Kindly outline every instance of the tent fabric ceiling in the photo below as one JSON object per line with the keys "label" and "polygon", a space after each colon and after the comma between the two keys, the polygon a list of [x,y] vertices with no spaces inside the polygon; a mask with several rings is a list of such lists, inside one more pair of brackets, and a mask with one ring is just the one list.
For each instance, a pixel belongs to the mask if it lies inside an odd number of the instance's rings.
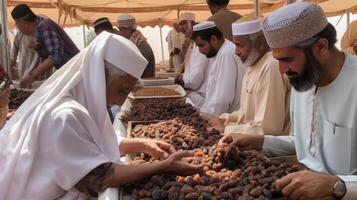
{"label": "tent fabric ceiling", "polygon": [[[61,25],[66,27],[77,26],[83,24],[90,26],[95,20],[101,17],[108,17],[115,26],[118,15],[124,13],[129,13],[135,16],[139,26],[157,26],[170,25],[173,20],[176,19],[180,12],[194,12],[196,15],[196,21],[205,21],[211,14],[206,4],[206,0],[170,0],[170,1],[156,0],[69,0],[8,0],[8,19],[10,28],[14,26],[14,22],[11,17],[10,12],[17,4],[25,3],[29,5],[36,14],[42,14],[49,17]],[[357,13],[357,0],[296,0],[299,1],[308,1],[320,4],[328,16],[340,15],[347,12]],[[255,7],[254,0],[231,0],[229,4],[230,9],[243,15],[253,14]],[[265,16],[269,14],[276,9],[284,5],[285,0],[259,0],[259,5],[261,13]]]}

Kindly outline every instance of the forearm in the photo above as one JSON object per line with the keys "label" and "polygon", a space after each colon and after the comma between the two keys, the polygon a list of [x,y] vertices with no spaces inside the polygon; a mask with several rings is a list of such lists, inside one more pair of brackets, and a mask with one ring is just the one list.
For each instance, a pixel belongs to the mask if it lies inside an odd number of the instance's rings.
{"label": "forearm", "polygon": [[264,135],[263,152],[266,154],[272,156],[277,156],[292,155],[296,154],[295,149],[294,136],[274,136],[266,135],[265,137]]}
{"label": "forearm", "polygon": [[113,173],[108,176],[105,181],[105,185],[109,187],[117,187],[119,186],[137,181],[146,177],[152,176],[159,173],[165,173],[164,161],[157,161],[159,162],[148,163],[142,164],[132,165],[114,164],[114,169]]}
{"label": "forearm", "polygon": [[136,139],[130,138],[123,138],[119,147],[119,149],[121,156],[124,156],[130,153],[143,152],[145,151],[142,140],[144,139],[134,138]]}
{"label": "forearm", "polygon": [[33,70],[32,69],[31,75],[35,77],[37,77],[43,74],[51,69],[52,69],[52,68],[54,64],[54,60],[51,59],[51,58],[47,58],[42,62]]}

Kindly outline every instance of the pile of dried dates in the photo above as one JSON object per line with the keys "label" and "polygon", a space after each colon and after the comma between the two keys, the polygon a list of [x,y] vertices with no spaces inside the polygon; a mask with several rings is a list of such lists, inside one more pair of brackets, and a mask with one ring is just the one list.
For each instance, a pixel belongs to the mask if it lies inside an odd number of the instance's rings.
{"label": "pile of dried dates", "polygon": [[[218,147],[214,145],[211,147],[203,147],[195,150],[194,156],[190,162],[197,163],[205,162],[204,173],[185,177],[168,174],[155,175],[132,184],[123,186],[124,200],[135,200],[139,199],[144,200],[231,200],[235,199],[240,200],[269,200],[282,195],[275,191],[275,181],[280,178],[288,174],[298,170],[298,166],[272,161],[265,157],[262,153],[255,151],[240,151],[237,147],[228,145]],[[132,164],[136,164],[144,157],[140,157],[133,160]],[[147,162],[154,162],[155,160],[151,159]],[[142,160],[141,163],[148,161]]]}

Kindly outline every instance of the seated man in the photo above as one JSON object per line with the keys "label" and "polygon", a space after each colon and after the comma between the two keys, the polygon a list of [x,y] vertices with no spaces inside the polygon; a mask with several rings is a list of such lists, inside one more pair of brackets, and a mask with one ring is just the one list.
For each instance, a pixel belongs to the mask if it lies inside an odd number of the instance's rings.
{"label": "seated man", "polygon": [[276,181],[276,190],[281,192],[285,196],[291,199],[312,200],[329,198],[347,200],[355,200],[357,196],[357,83],[356,75],[357,71],[357,57],[353,55],[344,53],[336,48],[336,30],[328,21],[323,9],[319,5],[306,2],[300,2],[287,5],[273,12],[263,23],[263,31],[268,44],[272,49],[273,57],[279,60],[279,66],[281,73],[286,73],[293,88],[291,98],[291,117],[294,135],[288,136],[254,135],[234,133],[228,134],[220,142],[238,145],[242,150],[261,149],[265,153],[272,156],[297,155],[298,161],[306,166],[307,170],[292,173]]}
{"label": "seated man", "polygon": [[119,35],[120,35],[128,39],[134,43],[148,62],[147,66],[143,74],[142,78],[151,78],[155,77],[155,59],[153,51],[147,40],[137,28],[136,22],[135,18],[131,15],[127,14],[123,14],[118,17],[117,25],[119,30]]}
{"label": "seated man", "polygon": [[[162,141],[141,139],[123,138],[117,137],[106,110],[108,105],[121,105],[125,100],[144,71],[147,62],[135,45],[119,35],[103,32],[84,50],[55,73],[22,104],[0,133],[0,199],[85,199],[89,196],[95,196],[101,191],[109,187],[117,187],[159,173],[175,173],[184,174],[197,173],[203,168],[202,164],[194,165],[187,162],[182,158],[192,155],[186,151],[176,151],[172,146]],[[120,162],[120,156],[133,152],[144,152],[158,159],[158,162],[133,165],[127,165]]]}
{"label": "seated man", "polygon": [[181,13],[179,17],[179,21],[181,30],[185,35],[187,39],[191,40],[191,43],[188,50],[185,58],[184,69],[184,74],[177,78],[176,82],[181,84],[185,88],[187,92],[187,101],[195,107],[199,109],[202,105],[204,101],[205,97],[208,78],[209,64],[209,60],[204,54],[200,53],[198,47],[191,39],[193,27],[195,24],[195,15],[192,13]]}
{"label": "seated man", "polygon": [[222,132],[228,133],[232,132],[261,134],[282,135],[280,134],[288,135],[290,130],[290,119],[289,115],[290,95],[290,85],[286,76],[280,74],[279,69],[278,61],[272,57],[272,54],[263,34],[260,20],[252,17],[245,17],[232,24],[233,34],[233,39],[236,46],[236,53],[241,59],[243,63],[247,68],[246,72],[243,78],[240,106],[239,110],[230,114],[225,114],[218,118],[210,121],[211,126]]}
{"label": "seated man", "polygon": [[218,116],[224,113],[231,112],[238,110],[241,91],[242,80],[245,70],[243,65],[238,57],[234,54],[235,45],[230,41],[224,38],[222,34],[216,26],[214,22],[201,22],[193,27],[193,31],[192,38],[202,54],[205,54],[207,58],[210,58],[210,68],[208,74],[208,78],[206,94],[204,102],[199,111],[217,116]]}

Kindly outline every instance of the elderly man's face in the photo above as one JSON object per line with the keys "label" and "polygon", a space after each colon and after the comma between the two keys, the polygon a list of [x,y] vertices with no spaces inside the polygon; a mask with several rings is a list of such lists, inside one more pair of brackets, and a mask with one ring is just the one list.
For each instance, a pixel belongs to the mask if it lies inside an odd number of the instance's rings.
{"label": "elderly man's face", "polygon": [[236,46],[235,52],[238,57],[240,57],[240,58],[245,66],[251,66],[257,62],[257,61],[260,57],[260,55],[258,51],[254,45],[250,35],[244,35],[242,36],[234,36],[234,42]]}
{"label": "elderly man's face", "polygon": [[192,33],[192,22],[188,21],[184,20],[186,21],[181,21],[179,24],[180,29],[183,34],[184,32],[185,37],[191,37]]}
{"label": "elderly man's face", "polygon": [[279,61],[279,69],[281,74],[285,73],[288,77],[290,82],[294,88],[298,91],[304,91],[308,90],[312,88],[314,84],[316,84],[319,78],[320,74],[320,70],[321,68],[319,63],[312,54],[308,53],[301,49],[293,47],[286,47],[280,48],[273,49],[273,57]]}
{"label": "elderly man's face", "polygon": [[130,75],[125,75],[125,76],[118,74],[107,74],[106,79],[106,88],[107,102],[107,106],[111,106],[116,105],[121,106],[125,101],[128,95],[133,89],[138,79]]}

